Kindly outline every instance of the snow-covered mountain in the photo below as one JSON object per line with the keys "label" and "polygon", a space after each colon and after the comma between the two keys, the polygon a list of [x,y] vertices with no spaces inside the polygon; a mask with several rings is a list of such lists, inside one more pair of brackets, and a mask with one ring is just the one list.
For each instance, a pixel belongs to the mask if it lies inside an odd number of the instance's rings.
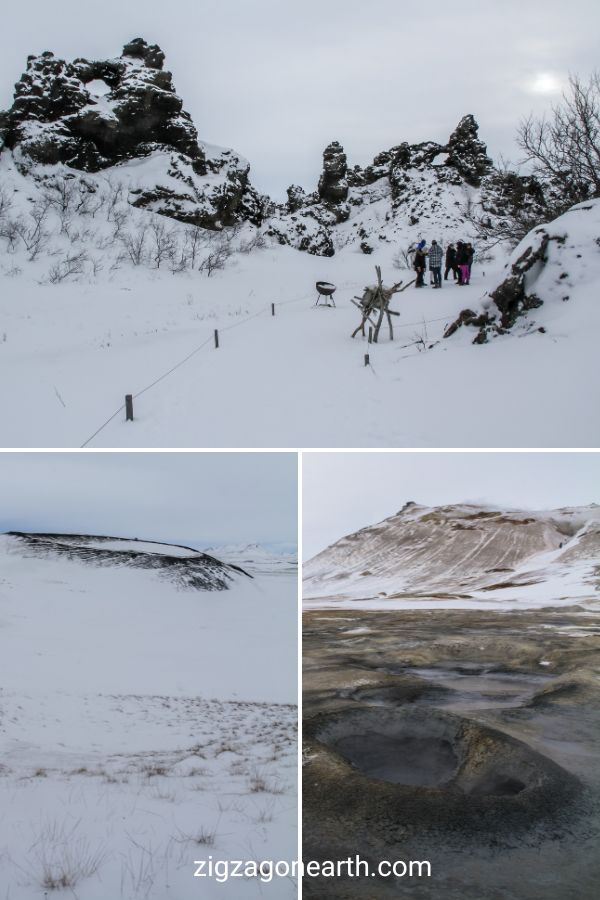
{"label": "snow-covered mountain", "polygon": [[500,608],[597,604],[600,587],[600,505],[536,512],[506,509],[469,504],[430,508],[410,502],[391,518],[344,537],[306,563],[303,568],[305,601],[311,606],[346,603],[384,608],[407,607],[486,606]]}
{"label": "snow-covered mountain", "polygon": [[[192,862],[199,858],[266,858],[294,859],[297,845],[297,662],[297,581],[291,574],[250,578],[235,567],[184,547],[109,537],[8,534],[0,539],[0,885],[15,900],[66,890],[83,900],[111,897],[163,899],[170,894],[189,900],[199,895]],[[265,886],[256,879],[238,880],[218,892],[227,900],[264,897]],[[287,880],[277,885],[277,896],[291,900],[297,892],[294,882]]]}

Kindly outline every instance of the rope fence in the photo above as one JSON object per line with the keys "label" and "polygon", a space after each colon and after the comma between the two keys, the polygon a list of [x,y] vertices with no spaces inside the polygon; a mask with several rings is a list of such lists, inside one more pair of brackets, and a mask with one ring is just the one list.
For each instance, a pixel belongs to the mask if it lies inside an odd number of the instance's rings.
{"label": "rope fence", "polygon": [[[213,336],[205,340],[167,370],[134,394],[130,395],[131,401],[138,398],[153,388],[171,375],[210,344],[213,344]],[[218,348],[218,333],[232,330],[246,324],[252,320],[264,315],[275,316],[275,303],[270,301],[264,308],[233,323],[215,330],[214,345]],[[85,448],[122,412],[127,408],[124,402],[80,445],[81,449]],[[397,323],[396,328],[402,328],[423,326],[447,320],[448,317],[441,317],[428,320],[423,319],[417,322],[405,323]],[[313,291],[298,297],[283,301],[277,301],[276,306],[281,307],[304,301],[313,297]],[[352,288],[358,286],[360,282],[345,282],[339,286],[345,288]],[[369,357],[369,362],[364,364],[372,373],[376,375]]]}

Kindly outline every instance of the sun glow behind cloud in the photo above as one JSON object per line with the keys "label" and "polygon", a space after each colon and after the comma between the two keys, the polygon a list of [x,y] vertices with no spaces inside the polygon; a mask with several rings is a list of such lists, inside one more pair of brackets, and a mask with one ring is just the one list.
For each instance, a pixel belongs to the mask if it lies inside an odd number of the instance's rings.
{"label": "sun glow behind cloud", "polygon": [[543,95],[547,95],[559,93],[562,88],[562,83],[559,77],[549,72],[540,72],[528,83],[527,88],[530,92]]}

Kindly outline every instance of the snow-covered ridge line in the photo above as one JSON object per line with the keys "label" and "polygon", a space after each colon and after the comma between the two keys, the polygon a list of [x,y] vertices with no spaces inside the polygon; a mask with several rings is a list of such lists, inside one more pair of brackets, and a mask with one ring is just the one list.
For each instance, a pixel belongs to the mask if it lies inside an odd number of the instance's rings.
{"label": "snow-covered ridge line", "polygon": [[313,606],[341,603],[409,607],[424,604],[435,607],[481,605],[494,608],[580,604],[598,604],[600,549],[600,506],[569,507],[547,511],[531,511],[467,504],[439,507],[424,507],[410,502],[394,516],[345,536],[310,560],[304,566],[305,599]]}
{"label": "snow-covered ridge line", "polygon": [[227,590],[238,577],[254,577],[239,565],[224,562],[206,553],[181,546],[102,536],[67,534],[9,532],[0,538],[5,544],[7,552],[17,552],[24,556],[32,555],[38,558],[62,558],[103,567],[126,567],[153,571],[176,584],[177,588],[200,590]]}

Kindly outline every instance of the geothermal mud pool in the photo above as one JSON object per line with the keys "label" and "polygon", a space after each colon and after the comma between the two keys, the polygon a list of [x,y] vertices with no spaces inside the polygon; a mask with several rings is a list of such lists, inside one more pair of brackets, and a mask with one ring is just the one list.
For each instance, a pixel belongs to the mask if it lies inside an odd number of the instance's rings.
{"label": "geothermal mud pool", "polygon": [[430,878],[304,878],[304,892],[309,899],[409,897],[415,900],[588,900],[596,897],[600,870],[597,848],[600,831],[600,687],[599,676],[600,617],[578,609],[491,613],[477,610],[401,611],[330,610],[305,612],[303,680],[304,726],[304,860],[344,860],[357,854],[375,865],[381,860],[430,860]]}

